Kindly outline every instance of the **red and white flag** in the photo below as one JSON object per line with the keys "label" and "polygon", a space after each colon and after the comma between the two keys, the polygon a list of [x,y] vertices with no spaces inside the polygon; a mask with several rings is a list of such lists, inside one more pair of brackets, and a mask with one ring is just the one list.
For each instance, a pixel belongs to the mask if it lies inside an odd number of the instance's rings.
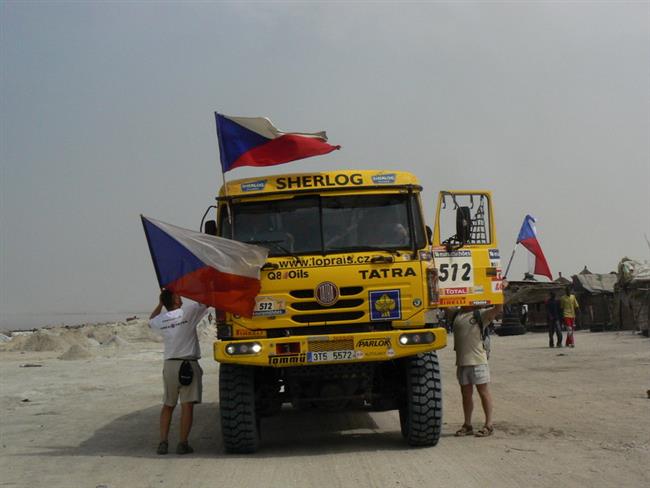
{"label": "red and white flag", "polygon": [[186,229],[142,216],[142,222],[160,287],[169,289],[177,294],[204,304],[212,306],[219,310],[235,313],[245,317],[251,317],[255,306],[255,298],[260,290],[260,270],[266,261],[268,253],[266,248],[247,244]]}

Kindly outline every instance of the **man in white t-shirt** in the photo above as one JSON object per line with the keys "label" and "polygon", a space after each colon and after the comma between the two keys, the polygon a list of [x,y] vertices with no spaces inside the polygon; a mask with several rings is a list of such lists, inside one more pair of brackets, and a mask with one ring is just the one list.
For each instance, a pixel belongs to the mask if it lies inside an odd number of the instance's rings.
{"label": "man in white t-shirt", "polygon": [[[207,312],[207,306],[197,303],[184,306],[180,296],[168,290],[162,290],[159,303],[150,316],[149,326],[155,331],[163,335],[164,343],[164,358],[163,377],[164,389],[163,404],[160,415],[160,443],[157,450],[157,454],[168,454],[168,437],[173,411],[180,397],[181,410],[179,443],[176,450],[177,454],[188,454],[194,451],[187,442],[192,425],[194,404],[202,402],[202,370],[199,365],[200,349],[196,328],[198,324]],[[181,367],[186,360],[191,367],[192,377],[190,384],[182,385],[179,377]],[[162,313],[163,305],[167,311]],[[187,375],[184,368],[183,375]]]}
{"label": "man in white t-shirt", "polygon": [[[461,389],[464,418],[464,425],[456,432],[456,436],[475,435],[479,437],[485,437],[491,435],[493,431],[492,414],[493,405],[489,388],[490,376],[488,361],[488,356],[483,343],[483,331],[501,312],[503,306],[499,305],[491,308],[463,307],[453,321],[454,341],[454,349],[456,353],[457,376]],[[471,421],[473,410],[473,390],[475,384],[478,392],[485,415],[485,425],[474,434]]]}

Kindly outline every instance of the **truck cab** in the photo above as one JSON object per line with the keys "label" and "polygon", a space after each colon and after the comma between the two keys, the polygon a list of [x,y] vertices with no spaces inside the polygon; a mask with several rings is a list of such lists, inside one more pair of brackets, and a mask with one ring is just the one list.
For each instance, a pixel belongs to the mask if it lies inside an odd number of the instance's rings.
{"label": "truck cab", "polygon": [[451,247],[442,243],[432,249],[431,231],[426,227],[421,205],[421,186],[414,175],[401,171],[344,170],[327,172],[281,175],[230,181],[220,190],[216,220],[205,227],[219,236],[268,248],[270,256],[261,271],[261,288],[252,317],[222,313],[218,318],[214,357],[220,364],[220,396],[222,431],[227,452],[254,452],[259,446],[261,418],[278,412],[284,403],[301,408],[399,410],[402,435],[411,446],[436,445],[440,435],[442,410],[440,373],[436,351],[447,345],[446,329],[438,324],[432,311],[442,306],[438,280],[456,265],[463,267],[455,255],[440,255],[441,263],[437,269],[433,253],[454,252],[469,244],[461,239]]}

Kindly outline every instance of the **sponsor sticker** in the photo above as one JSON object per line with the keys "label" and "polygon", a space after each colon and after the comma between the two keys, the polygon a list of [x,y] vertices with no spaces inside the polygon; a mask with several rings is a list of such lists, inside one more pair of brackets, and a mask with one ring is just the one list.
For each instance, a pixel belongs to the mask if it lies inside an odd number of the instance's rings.
{"label": "sponsor sticker", "polygon": [[471,251],[467,250],[444,251],[436,250],[434,253],[434,258],[439,258],[460,257],[471,257]]}
{"label": "sponsor sticker", "polygon": [[467,301],[467,297],[463,296],[464,297],[441,297],[439,301],[440,305],[451,306],[462,306],[466,305]]}
{"label": "sponsor sticker", "polygon": [[310,276],[309,272],[301,269],[296,270],[282,271],[269,271],[266,277],[270,280],[295,279],[308,278]]}
{"label": "sponsor sticker", "polygon": [[265,186],[266,186],[267,180],[258,180],[258,181],[243,183],[239,186],[241,186],[241,191],[244,192],[256,191],[260,191],[264,190]]}
{"label": "sponsor sticker", "polygon": [[238,337],[265,337],[266,335],[264,331],[251,330],[247,329],[237,328],[234,331],[234,335]]}
{"label": "sponsor sticker", "polygon": [[387,173],[389,174],[381,174],[373,175],[372,178],[373,183],[378,184],[391,184],[395,183],[396,179],[396,174],[392,173]]}
{"label": "sponsor sticker", "polygon": [[481,306],[482,305],[487,305],[491,303],[490,300],[476,300],[471,302],[471,305]]}
{"label": "sponsor sticker", "polygon": [[378,290],[369,292],[370,314],[370,319],[373,321],[398,320],[401,318],[401,307],[400,292],[399,288],[394,290]]}
{"label": "sponsor sticker", "polygon": [[489,255],[489,259],[493,260],[497,260],[500,259],[500,253],[498,249],[489,249],[488,251]]}
{"label": "sponsor sticker", "polygon": [[389,348],[391,345],[391,340],[388,336],[383,338],[374,338],[362,339],[358,340],[355,347],[369,347],[378,348],[376,347]]}
{"label": "sponsor sticker", "polygon": [[475,294],[479,294],[484,293],[484,288],[482,285],[478,285],[473,288],[473,293]]}
{"label": "sponsor sticker", "polygon": [[306,363],[306,353],[298,353],[300,354],[295,354],[277,355],[269,356],[269,364],[277,366],[281,365],[284,366],[302,364]]}
{"label": "sponsor sticker", "polygon": [[255,300],[255,307],[253,312],[253,316],[274,316],[286,314],[286,304],[285,300],[267,296],[258,296]]}
{"label": "sponsor sticker", "polygon": [[459,287],[455,288],[444,288],[440,290],[442,295],[465,295],[469,293],[469,288],[465,287]]}
{"label": "sponsor sticker", "polygon": [[420,251],[419,254],[419,259],[422,261],[431,261],[432,259],[432,253],[428,251]]}
{"label": "sponsor sticker", "polygon": [[503,290],[503,282],[501,281],[492,281],[491,284],[491,289],[493,293],[502,292]]}

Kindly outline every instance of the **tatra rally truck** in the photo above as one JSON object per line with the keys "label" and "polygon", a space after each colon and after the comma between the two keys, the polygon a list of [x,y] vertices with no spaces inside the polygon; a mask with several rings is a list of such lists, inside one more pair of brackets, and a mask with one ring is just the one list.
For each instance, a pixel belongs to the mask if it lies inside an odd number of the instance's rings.
{"label": "tatra rally truck", "polygon": [[220,364],[219,388],[221,424],[224,446],[229,453],[251,453],[259,448],[261,418],[278,413],[284,404],[325,410],[364,409],[375,411],[398,409],[402,435],[410,446],[434,446],[440,438],[442,418],[441,374],[436,351],[447,346],[447,334],[438,311],[447,307],[502,304],[500,257],[496,240],[491,195],[488,191],[442,191],[439,196],[433,232],[425,223],[421,198],[422,188],[413,174],[400,171],[343,170],[317,173],[292,174],[243,179],[225,183],[217,199],[216,220],[205,221],[204,232],[268,248],[269,256],[261,271],[261,286],[252,318],[218,312],[214,357]]}

